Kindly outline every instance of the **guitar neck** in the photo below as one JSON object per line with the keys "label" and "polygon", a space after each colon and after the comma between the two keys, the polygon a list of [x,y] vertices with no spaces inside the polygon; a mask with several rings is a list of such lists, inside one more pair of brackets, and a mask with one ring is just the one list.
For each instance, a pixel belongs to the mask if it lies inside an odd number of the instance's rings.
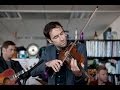
{"label": "guitar neck", "polygon": [[8,78],[11,80],[13,80],[19,78],[19,76],[25,73],[24,69],[23,71],[22,69],[21,71],[15,74]]}
{"label": "guitar neck", "polygon": [[18,77],[26,72],[31,71],[35,68],[40,64],[44,62],[43,60],[39,61],[37,64],[35,63],[31,66],[27,67],[29,68],[24,69],[17,73],[11,76],[10,79],[15,79],[20,78]]}

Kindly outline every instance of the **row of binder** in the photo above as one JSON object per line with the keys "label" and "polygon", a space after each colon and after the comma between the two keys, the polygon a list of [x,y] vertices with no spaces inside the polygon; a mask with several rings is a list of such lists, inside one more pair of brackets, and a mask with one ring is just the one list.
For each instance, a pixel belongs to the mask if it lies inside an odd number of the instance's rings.
{"label": "row of binder", "polygon": [[101,41],[97,40],[99,41],[95,40],[91,41],[93,40],[89,41],[86,41],[87,56],[90,57],[120,57],[120,41],[111,41],[113,40],[109,41],[111,40],[107,41]]}

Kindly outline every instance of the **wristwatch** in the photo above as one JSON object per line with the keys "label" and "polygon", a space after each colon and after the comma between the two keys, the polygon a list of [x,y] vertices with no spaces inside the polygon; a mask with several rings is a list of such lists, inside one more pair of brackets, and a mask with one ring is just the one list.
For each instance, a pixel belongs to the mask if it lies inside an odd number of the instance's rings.
{"label": "wristwatch", "polygon": [[39,50],[39,46],[37,44],[33,43],[32,43],[28,45],[27,50],[28,54],[31,56],[36,56],[37,55]]}

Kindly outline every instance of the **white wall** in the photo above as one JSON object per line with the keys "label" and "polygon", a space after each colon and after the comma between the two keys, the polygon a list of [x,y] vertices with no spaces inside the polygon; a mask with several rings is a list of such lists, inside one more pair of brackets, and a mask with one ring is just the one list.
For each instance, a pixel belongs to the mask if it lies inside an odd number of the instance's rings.
{"label": "white wall", "polygon": [[48,45],[47,44],[47,43],[46,39],[41,39],[37,40],[31,39],[33,40],[29,39],[24,39],[20,40],[16,42],[17,44],[17,46],[24,46],[26,49],[28,45],[32,43],[34,43],[38,45],[39,47],[40,49],[40,47]]}
{"label": "white wall", "polygon": [[[112,28],[112,32],[117,32],[117,39],[120,39],[120,15],[113,23],[108,26]],[[99,39],[103,39],[103,33],[99,35]]]}
{"label": "white wall", "polygon": [[118,39],[120,39],[120,15],[110,26],[112,29],[112,31],[116,31],[117,33]]}
{"label": "white wall", "polygon": [[103,33],[99,35],[98,36],[99,39],[103,39]]}
{"label": "white wall", "polygon": [[[1,45],[4,41],[9,40],[11,40],[15,42],[17,46],[23,46],[27,47],[29,44],[34,43],[38,44],[39,47],[46,46],[46,39],[43,39],[44,37],[43,32],[42,34],[43,30],[44,27],[43,27],[45,24],[45,20],[41,20],[37,19],[38,20],[34,19],[29,19],[25,20],[21,20],[23,21],[19,20],[3,20],[3,24],[0,23],[0,43]],[[15,39],[13,32],[17,31],[15,32],[17,32],[17,37],[23,37],[20,39]],[[40,39],[32,39],[29,37],[35,37],[34,36],[43,38],[42,39],[38,38]],[[30,38],[25,38],[28,37]]]}
{"label": "white wall", "polygon": [[0,45],[2,45],[2,43],[7,40],[11,40],[14,41],[17,47],[21,46],[25,46],[23,47],[27,48],[29,44],[34,43],[38,45],[39,47],[39,48],[43,46],[46,46],[47,44],[47,43],[46,39],[37,39],[39,40],[31,39],[23,39],[17,40],[10,38],[6,39],[3,40],[5,41],[1,41]]}

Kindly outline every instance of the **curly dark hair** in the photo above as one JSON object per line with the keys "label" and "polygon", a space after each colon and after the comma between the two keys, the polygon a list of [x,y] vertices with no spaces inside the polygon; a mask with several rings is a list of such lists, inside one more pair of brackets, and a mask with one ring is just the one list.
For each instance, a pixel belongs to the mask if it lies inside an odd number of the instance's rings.
{"label": "curly dark hair", "polygon": [[50,22],[47,24],[46,24],[44,29],[43,32],[46,38],[50,39],[50,37],[49,33],[53,28],[60,27],[63,29],[63,27],[59,22],[55,21],[54,22]]}

